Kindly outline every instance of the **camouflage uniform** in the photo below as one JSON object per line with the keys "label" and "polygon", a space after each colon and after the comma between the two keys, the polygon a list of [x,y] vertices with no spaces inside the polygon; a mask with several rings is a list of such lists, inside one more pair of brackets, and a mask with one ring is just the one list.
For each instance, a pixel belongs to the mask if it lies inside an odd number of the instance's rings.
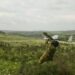
{"label": "camouflage uniform", "polygon": [[39,63],[41,64],[46,61],[52,61],[53,59],[53,57],[56,51],[56,47],[60,46],[59,45],[59,44],[56,40],[52,40],[51,43],[48,43],[48,41],[45,42],[48,44],[47,48],[47,52],[46,50],[40,58]]}

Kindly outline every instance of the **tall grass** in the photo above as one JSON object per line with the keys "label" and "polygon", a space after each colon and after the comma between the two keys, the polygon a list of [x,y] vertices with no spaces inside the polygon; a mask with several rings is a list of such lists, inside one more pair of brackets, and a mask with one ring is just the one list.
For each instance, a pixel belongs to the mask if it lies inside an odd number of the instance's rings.
{"label": "tall grass", "polygon": [[39,39],[40,40],[32,39],[28,39],[30,38],[26,39],[25,38],[23,39],[19,39],[19,40],[15,38],[15,40],[12,40],[11,36],[10,39],[5,39],[5,41],[3,37],[3,40],[1,37],[0,44],[0,75],[75,75],[75,45],[68,45],[64,44],[59,46],[61,47],[57,48],[57,50],[54,56],[53,61],[49,61],[42,64],[39,64],[38,61],[40,57],[45,50],[47,50],[45,46],[44,41],[43,41]]}

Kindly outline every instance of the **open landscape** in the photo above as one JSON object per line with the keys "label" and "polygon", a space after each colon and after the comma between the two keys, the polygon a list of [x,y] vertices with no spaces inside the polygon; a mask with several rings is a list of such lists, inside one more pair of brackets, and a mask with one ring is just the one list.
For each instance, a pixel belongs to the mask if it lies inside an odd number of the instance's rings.
{"label": "open landscape", "polygon": [[[35,32],[30,33],[29,31],[29,33],[25,32],[27,33],[19,32],[1,31],[0,34],[0,75],[75,75],[75,45],[67,44],[61,44],[60,47],[58,47],[56,52],[53,58],[53,61],[49,61],[42,64],[39,64],[38,62],[40,57],[43,53],[43,52],[47,50],[47,48],[45,42],[45,41],[42,36],[42,32]],[[61,40],[64,40],[64,38],[68,38],[69,37],[65,35],[69,35],[73,33],[74,36],[74,31],[64,32],[60,31],[62,32],[47,32],[51,35],[58,34],[63,36],[65,37],[60,37]],[[65,41],[67,41],[66,39]],[[27,35],[28,34],[30,35]]]}
{"label": "open landscape", "polygon": [[0,0],[0,75],[75,75],[75,0]]}

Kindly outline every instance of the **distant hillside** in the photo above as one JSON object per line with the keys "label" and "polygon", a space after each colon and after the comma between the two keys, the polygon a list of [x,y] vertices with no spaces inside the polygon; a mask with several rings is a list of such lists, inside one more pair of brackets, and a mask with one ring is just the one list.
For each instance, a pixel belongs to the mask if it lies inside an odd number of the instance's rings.
{"label": "distant hillside", "polygon": [[39,34],[45,32],[47,32],[53,34],[66,34],[64,33],[69,34],[75,34],[75,30],[72,30],[68,31],[1,31],[3,32],[11,34],[19,34],[28,35],[35,34]]}
{"label": "distant hillside", "polygon": [[5,32],[4,31],[0,31],[0,34],[5,34]]}
{"label": "distant hillside", "polygon": [[55,34],[62,36],[69,35],[67,36],[71,35],[75,36],[75,30],[71,30],[73,31],[4,31],[0,33],[5,33],[11,35],[17,35],[22,36],[29,37],[42,38],[42,37],[43,34],[41,33],[46,32],[52,36],[53,35],[57,35]]}

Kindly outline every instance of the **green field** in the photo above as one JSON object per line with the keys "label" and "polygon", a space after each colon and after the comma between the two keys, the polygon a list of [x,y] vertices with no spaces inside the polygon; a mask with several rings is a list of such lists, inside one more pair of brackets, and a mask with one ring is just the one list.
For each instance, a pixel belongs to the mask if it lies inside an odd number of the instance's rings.
{"label": "green field", "polygon": [[14,35],[16,36],[10,35],[2,35],[1,33],[0,38],[0,75],[75,75],[75,45],[68,45],[64,44],[59,46],[61,47],[57,48],[57,50],[54,56],[53,61],[46,62],[42,64],[39,64],[38,61],[43,52],[47,50],[47,49],[44,43],[44,40],[33,38],[31,38],[27,37],[29,38],[22,36],[18,36]]}

